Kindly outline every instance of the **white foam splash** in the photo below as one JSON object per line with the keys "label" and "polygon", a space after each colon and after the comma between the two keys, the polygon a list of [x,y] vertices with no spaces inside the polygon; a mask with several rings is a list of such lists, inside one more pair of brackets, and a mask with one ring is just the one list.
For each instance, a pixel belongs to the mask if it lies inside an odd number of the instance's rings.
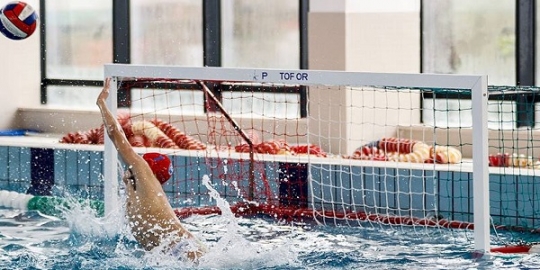
{"label": "white foam splash", "polygon": [[0,207],[8,208],[13,209],[27,210],[29,200],[33,197],[32,195],[24,194],[12,191],[0,190]]}
{"label": "white foam splash", "polygon": [[[223,215],[215,216],[195,216],[183,221],[185,226],[208,246],[208,252],[202,257],[197,266],[188,261],[182,261],[177,257],[165,252],[159,247],[149,251],[145,251],[137,244],[131,233],[124,216],[125,210],[125,205],[118,207],[118,212],[102,217],[96,217],[94,211],[85,205],[75,202],[70,205],[71,209],[63,209],[63,215],[69,227],[71,237],[77,237],[77,250],[82,253],[92,252],[98,246],[99,252],[111,252],[115,254],[102,259],[104,267],[112,268],[116,267],[141,268],[153,267],[158,268],[189,268],[198,267],[206,269],[211,268],[227,268],[248,269],[281,266],[298,266],[297,253],[281,233],[276,241],[266,239],[260,240],[257,236],[265,237],[274,225],[263,222],[265,226],[250,226],[251,221],[235,217],[231,210],[228,202],[220,196],[211,184],[208,176],[203,176],[202,183],[209,189],[209,195],[221,210]],[[249,225],[240,225],[239,222]]]}
{"label": "white foam splash", "polygon": [[264,267],[268,267],[288,265],[291,266],[297,264],[297,254],[291,248],[291,246],[285,244],[275,245],[267,243],[252,242],[247,240],[246,236],[254,232],[239,225],[237,220],[243,220],[240,218],[236,218],[230,209],[230,205],[225,199],[221,198],[218,192],[213,188],[207,175],[203,175],[202,184],[209,190],[209,194],[212,199],[216,200],[216,205],[220,208],[222,215],[214,218],[212,223],[220,227],[220,228],[213,227],[217,230],[217,242],[210,246],[208,253],[201,259],[200,264],[203,268],[245,268],[250,269]]}
{"label": "white foam splash", "polygon": [[96,217],[96,212],[88,206],[73,199],[73,200],[70,204],[70,209],[62,209],[63,215],[72,231],[83,236],[113,238],[118,235],[125,233],[125,228],[119,224],[125,224],[124,212],[124,208],[120,207],[117,211],[110,214],[104,217]]}

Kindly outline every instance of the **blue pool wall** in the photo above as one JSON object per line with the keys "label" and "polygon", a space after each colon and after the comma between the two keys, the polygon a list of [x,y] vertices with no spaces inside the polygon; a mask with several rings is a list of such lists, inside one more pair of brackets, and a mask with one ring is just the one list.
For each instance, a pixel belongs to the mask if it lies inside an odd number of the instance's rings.
{"label": "blue pool wall", "polygon": [[[348,205],[348,210],[422,217],[436,214],[448,219],[473,222],[472,172],[440,171],[383,167],[372,167],[348,166],[332,164],[311,164],[311,192],[306,182],[308,168],[306,164],[279,162],[263,162],[264,177],[269,180],[269,187],[273,194],[277,194],[280,205],[303,207],[311,205],[318,209],[342,209],[340,205]],[[103,151],[12,146],[0,146],[0,189],[40,195],[75,196],[99,200],[103,198]],[[496,224],[529,228],[540,228],[540,177],[532,175],[496,174],[490,173],[490,210],[491,216]],[[216,204],[208,195],[208,190],[200,183],[203,175],[219,175],[207,167],[208,162],[217,162],[204,157],[172,156],[173,162],[178,171],[164,188],[174,207],[208,205]],[[218,185],[223,179],[212,179],[219,193],[230,202],[238,199],[236,190],[226,185]],[[229,163],[229,170],[242,169],[234,160]],[[176,179],[197,179],[193,181],[180,181],[183,186],[172,185]],[[261,176],[256,174],[256,181],[261,182]],[[215,169],[220,166],[208,166]]]}

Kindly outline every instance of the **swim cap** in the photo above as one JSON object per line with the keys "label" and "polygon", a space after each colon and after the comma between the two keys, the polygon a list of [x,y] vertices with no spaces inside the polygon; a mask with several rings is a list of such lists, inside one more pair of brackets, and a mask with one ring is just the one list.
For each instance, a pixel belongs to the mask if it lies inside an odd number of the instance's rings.
{"label": "swim cap", "polygon": [[165,155],[158,153],[145,153],[142,157],[149,165],[152,171],[160,183],[163,184],[168,181],[171,176],[173,172],[173,167],[170,159]]}

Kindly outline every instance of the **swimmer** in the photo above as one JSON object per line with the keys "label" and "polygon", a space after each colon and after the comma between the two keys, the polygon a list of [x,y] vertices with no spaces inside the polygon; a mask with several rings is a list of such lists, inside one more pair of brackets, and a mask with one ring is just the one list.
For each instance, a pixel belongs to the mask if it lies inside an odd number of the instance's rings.
{"label": "swimmer", "polygon": [[192,261],[196,261],[205,253],[205,248],[180,222],[169,203],[161,184],[169,178],[172,172],[172,168],[168,157],[157,153],[149,153],[141,156],[135,152],[128,141],[124,132],[116,118],[111,113],[106,104],[106,100],[109,95],[110,79],[106,78],[104,87],[97,99],[97,104],[100,109],[105,129],[109,137],[115,146],[121,158],[128,168],[123,178],[126,189],[126,214],[133,236],[144,249],[149,250],[162,245],[167,245],[167,251],[176,254],[182,254]]}

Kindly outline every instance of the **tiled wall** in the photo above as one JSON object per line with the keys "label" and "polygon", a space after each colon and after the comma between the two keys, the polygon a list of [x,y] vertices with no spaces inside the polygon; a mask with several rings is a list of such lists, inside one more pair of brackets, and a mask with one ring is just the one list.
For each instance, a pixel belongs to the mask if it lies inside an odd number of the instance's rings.
{"label": "tiled wall", "polygon": [[[333,209],[339,209],[343,205],[352,211],[365,211],[369,213],[398,215],[403,216],[426,217],[436,213],[446,219],[473,222],[473,182],[472,173],[468,172],[444,171],[435,171],[381,167],[352,167],[337,165],[321,165],[313,164],[311,170],[314,203],[316,208]],[[490,212],[494,223],[498,225],[515,226],[526,228],[540,228],[540,176],[505,174],[492,174],[489,179],[490,187]]]}
{"label": "tiled wall", "polygon": [[[21,147],[17,146],[0,146],[0,190],[7,190],[36,195],[71,196],[101,200],[104,196],[103,159],[103,151]],[[168,196],[173,207],[208,205],[215,205],[215,200],[209,197],[208,190],[202,183],[203,175],[211,175],[210,184],[219,192],[220,196],[226,198],[231,203],[240,199],[237,192],[231,184],[226,184],[222,182],[232,182],[235,174],[224,171],[224,161],[205,157],[181,156],[170,156],[175,170],[171,178],[164,186],[164,190]],[[255,183],[262,183],[262,177],[272,179],[279,179],[278,174],[285,172],[279,170],[280,163],[274,162],[267,162],[257,164],[260,173],[255,174]],[[233,162],[228,162],[228,171],[248,171],[248,163],[241,164]],[[278,193],[277,181],[270,181],[268,186],[255,185],[255,189],[260,190],[266,188]],[[247,177],[245,173],[237,177]]]}
{"label": "tiled wall", "polygon": [[[263,178],[268,180],[268,186],[259,185],[255,187],[258,201],[266,201],[264,189],[269,189],[275,198],[281,205],[305,207],[314,202],[316,208],[330,208],[344,205],[351,211],[357,210],[375,213],[422,217],[436,213],[451,220],[473,221],[472,172],[434,171],[377,167],[355,167],[326,164],[311,164],[312,194],[305,181],[307,174],[307,165],[278,162],[259,162],[255,182],[262,183]],[[0,146],[0,189],[20,192],[60,196],[73,196],[96,199],[103,199],[102,151],[58,149],[48,149],[12,146]],[[239,200],[237,191],[230,185],[222,184],[234,181],[230,172],[248,171],[247,164],[229,160],[227,166],[222,165],[223,160],[211,159],[203,157],[172,156],[175,171],[173,177],[164,187],[173,207],[207,205],[215,205],[215,201],[208,196],[208,189],[201,184],[202,175],[210,175],[213,187],[230,203]],[[496,224],[519,226],[529,228],[540,228],[540,176],[530,176],[490,174],[490,194],[491,216]]]}
{"label": "tiled wall", "polygon": [[64,196],[69,194],[86,198],[99,199],[103,198],[102,161],[103,152],[99,151],[72,150],[58,149],[35,148],[14,146],[0,146],[0,189],[5,190],[10,190],[24,193],[28,192],[37,195],[47,195]]}

